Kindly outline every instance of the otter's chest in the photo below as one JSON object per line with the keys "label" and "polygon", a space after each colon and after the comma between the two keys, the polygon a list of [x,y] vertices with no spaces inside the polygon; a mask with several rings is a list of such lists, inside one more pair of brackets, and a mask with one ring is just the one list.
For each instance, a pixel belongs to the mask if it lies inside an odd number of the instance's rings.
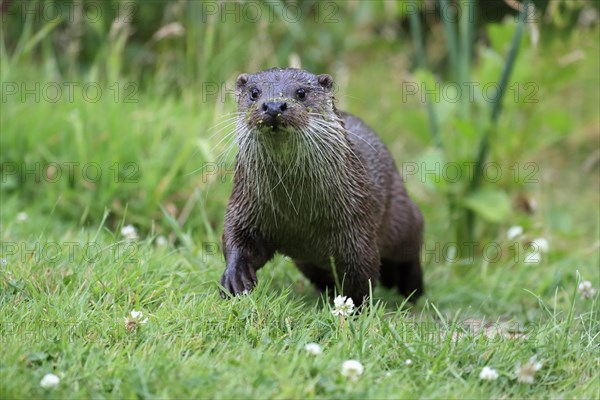
{"label": "otter's chest", "polygon": [[329,247],[328,243],[332,241],[350,225],[353,212],[348,194],[341,191],[325,182],[306,181],[298,178],[288,177],[288,179],[271,182],[268,191],[263,191],[255,197],[254,210],[255,223],[259,230],[279,249],[291,256]]}
{"label": "otter's chest", "polygon": [[295,236],[304,236],[313,234],[317,232],[328,232],[343,224],[349,211],[347,206],[340,199],[342,195],[332,190],[327,191],[322,188],[316,188],[303,185],[299,182],[285,185],[281,183],[277,186],[273,186],[271,190],[263,193],[256,203],[256,222],[262,227],[261,231],[276,233],[280,236],[290,235]]}

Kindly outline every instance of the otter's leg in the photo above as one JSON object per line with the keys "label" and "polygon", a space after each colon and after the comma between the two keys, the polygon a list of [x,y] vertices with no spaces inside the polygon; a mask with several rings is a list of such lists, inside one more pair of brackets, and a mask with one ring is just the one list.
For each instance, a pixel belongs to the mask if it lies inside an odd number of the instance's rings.
{"label": "otter's leg", "polygon": [[384,259],[382,261],[380,275],[380,283],[385,287],[389,289],[393,288],[393,287],[397,286],[398,276],[398,272],[399,268],[396,263],[390,260]]}
{"label": "otter's leg", "polygon": [[388,288],[396,287],[403,296],[410,296],[411,301],[416,300],[423,292],[423,279],[420,260],[420,256],[423,239],[424,219],[418,207],[408,198],[399,174],[395,174],[394,181],[391,188],[392,196],[387,217],[387,228],[383,235],[384,243],[382,254],[381,277],[381,283]]}
{"label": "otter's leg", "polygon": [[[223,237],[223,249],[226,262],[226,268],[220,282],[223,287],[230,293],[236,295],[250,292],[257,285],[256,271],[262,267],[274,254],[274,249],[266,245],[259,235],[255,233],[243,235],[244,240],[234,240],[239,235],[228,235],[227,230]],[[226,293],[221,289],[221,296],[226,298]]]}
{"label": "otter's leg", "polygon": [[371,288],[375,288],[380,276],[380,259],[375,244],[367,249],[363,248],[365,254],[355,254],[354,260],[346,262],[340,262],[336,263],[337,273],[342,285],[342,295],[351,297],[356,307],[360,307],[369,295]]}
{"label": "otter's leg", "polygon": [[[367,266],[363,265],[349,264],[339,262],[336,267],[338,278],[342,287],[342,294],[352,298],[356,307],[360,306],[368,295],[370,290],[369,283],[370,281],[373,288],[377,282],[378,274],[378,262]],[[329,289],[332,295],[336,284],[332,271],[325,266],[319,266],[309,263],[295,260],[296,265],[300,270],[315,286],[320,292]],[[352,265],[352,267],[345,267],[345,265]]]}
{"label": "otter's leg", "polygon": [[347,296],[351,297],[354,303],[357,308],[362,306],[363,302],[369,297],[370,287],[375,288],[377,281],[377,277],[371,277],[361,274],[360,276],[350,275],[346,275],[343,285],[343,294]]}
{"label": "otter's leg", "polygon": [[406,297],[409,297],[412,302],[422,295],[424,291],[423,282],[423,277],[419,258],[408,261],[395,261],[387,259],[382,259],[381,272],[381,276],[380,280],[383,286],[389,288],[396,287],[401,294]]}
{"label": "otter's leg", "polygon": [[298,260],[293,260],[298,268],[312,283],[319,291],[324,291],[327,289],[332,290],[335,286],[335,281],[332,272],[322,267],[320,267],[315,264],[310,263]]}

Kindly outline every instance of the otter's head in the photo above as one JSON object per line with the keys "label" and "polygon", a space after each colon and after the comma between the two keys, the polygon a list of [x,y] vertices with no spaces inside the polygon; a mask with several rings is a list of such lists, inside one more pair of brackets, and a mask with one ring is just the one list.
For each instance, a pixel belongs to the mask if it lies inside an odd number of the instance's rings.
{"label": "otter's head", "polygon": [[288,69],[273,68],[253,74],[241,74],[237,80],[237,93],[238,111],[241,117],[240,122],[247,134],[269,137],[275,136],[280,137],[301,133],[312,127],[316,128],[315,119],[332,121],[337,116],[333,100],[333,78],[328,74],[315,75],[300,69]]}
{"label": "otter's head", "polygon": [[[344,174],[346,159],[353,153],[341,118],[335,109],[333,93],[333,78],[328,74],[315,75],[300,69],[286,69],[275,68],[252,74],[241,74],[237,80],[237,95],[238,109],[236,129],[238,148],[236,172],[237,182],[245,182],[244,190],[255,193],[268,214],[277,208],[281,210],[290,207],[295,210],[302,200],[324,198],[331,195],[331,190],[344,187],[339,181]],[[303,197],[302,193],[306,188],[311,194]]]}

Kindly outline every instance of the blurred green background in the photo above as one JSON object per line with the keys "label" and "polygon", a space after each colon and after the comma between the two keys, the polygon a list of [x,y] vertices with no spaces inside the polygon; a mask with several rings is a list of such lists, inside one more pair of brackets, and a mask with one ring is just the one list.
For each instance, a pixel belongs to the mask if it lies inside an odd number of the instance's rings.
{"label": "blurred green background", "polygon": [[[390,147],[401,169],[408,163],[417,163],[418,173],[407,178],[409,189],[425,209],[435,209],[427,228],[437,240],[456,239],[454,228],[462,217],[447,205],[466,191],[467,179],[450,183],[442,167],[450,162],[472,163],[489,120],[490,96],[483,87],[498,83],[517,24],[517,11],[511,2],[356,1],[340,2],[80,1],[2,1],[2,161],[4,168],[2,191],[4,210],[28,206],[56,215],[59,222],[99,222],[108,208],[110,226],[115,228],[128,212],[128,219],[146,233],[154,227],[159,233],[167,229],[161,205],[176,219],[199,238],[219,229],[231,181],[231,173],[208,173],[228,148],[218,124],[235,108],[232,92],[237,74],[296,62],[309,71],[334,75],[340,108],[353,112],[372,125]],[[476,232],[494,238],[502,221],[516,221],[536,202],[542,207],[544,186],[538,177],[574,173],[578,178],[568,184],[590,186],[582,177],[597,172],[598,114],[598,3],[594,1],[534,1],[503,101],[504,110],[497,127],[488,161],[497,163],[503,175],[496,181],[482,184],[499,193],[468,200],[466,207],[476,210],[485,222]],[[468,60],[467,73],[457,77],[452,68],[451,39],[440,15],[443,8],[451,14],[460,44],[466,26],[471,34],[459,57]],[[419,67],[411,30],[410,11],[420,19],[426,64]],[[435,149],[425,103],[433,104],[444,146],[443,152]],[[42,177],[41,183],[23,176],[29,168]],[[53,181],[53,162],[65,176]],[[102,176],[98,179],[85,179],[97,168]],[[467,84],[479,85],[470,97]],[[473,15],[462,19],[471,3]],[[76,163],[73,175],[68,173],[69,163]],[[547,167],[548,156],[557,157]],[[435,173],[422,176],[430,167]],[[575,172],[584,164],[585,172]]]}

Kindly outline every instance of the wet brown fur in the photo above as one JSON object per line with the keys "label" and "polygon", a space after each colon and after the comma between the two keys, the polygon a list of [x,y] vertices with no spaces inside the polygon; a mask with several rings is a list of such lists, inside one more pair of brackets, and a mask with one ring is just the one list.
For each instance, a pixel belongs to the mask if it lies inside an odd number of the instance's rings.
{"label": "wet brown fur", "polygon": [[[256,272],[277,252],[290,256],[302,272],[321,290],[335,286],[330,260],[332,256],[338,277],[343,283],[343,294],[351,297],[359,305],[369,293],[369,282],[373,286],[380,280],[385,287],[396,287],[403,295],[415,298],[423,293],[423,283],[419,257],[423,234],[423,218],[417,206],[409,199],[392,157],[375,133],[360,118],[335,109],[332,78],[328,75],[317,76],[302,70],[274,68],[254,74],[241,74],[237,82],[239,116],[237,130],[239,150],[233,188],[225,218],[223,240],[226,268],[221,281],[222,286],[233,295],[248,292],[256,285]],[[285,110],[274,116],[267,114],[263,102],[279,105],[285,103]],[[261,92],[257,99],[251,98],[252,90]],[[303,89],[306,97],[299,99],[298,89]]]}

